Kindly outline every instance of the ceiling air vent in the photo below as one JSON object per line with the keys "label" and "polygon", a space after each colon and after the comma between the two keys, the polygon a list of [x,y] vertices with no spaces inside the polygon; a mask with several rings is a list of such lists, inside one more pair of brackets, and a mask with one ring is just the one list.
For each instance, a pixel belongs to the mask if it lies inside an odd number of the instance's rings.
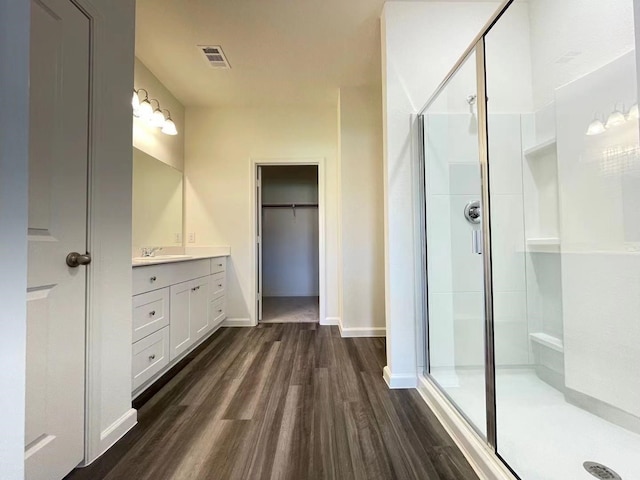
{"label": "ceiling air vent", "polygon": [[200,45],[198,47],[211,67],[222,69],[231,69],[230,65],[225,55],[220,46],[206,46]]}

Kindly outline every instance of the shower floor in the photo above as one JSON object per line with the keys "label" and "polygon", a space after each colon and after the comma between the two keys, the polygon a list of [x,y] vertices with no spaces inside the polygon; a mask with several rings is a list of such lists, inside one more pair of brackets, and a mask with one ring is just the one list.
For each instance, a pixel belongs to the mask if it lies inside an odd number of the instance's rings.
{"label": "shower floor", "polygon": [[[562,393],[540,380],[532,369],[499,369],[496,373],[498,440],[498,452],[523,480],[594,480],[592,476],[583,469],[582,464],[586,461],[594,461],[605,465],[617,472],[625,480],[640,479],[640,464],[638,457],[640,450],[640,436],[566,402]],[[456,372],[459,385],[455,387],[447,386],[446,392],[457,404],[469,419],[477,425],[483,425],[485,414],[484,398],[480,395],[484,388],[484,375],[482,371],[459,369]],[[435,378],[442,377],[447,371],[433,371]]]}

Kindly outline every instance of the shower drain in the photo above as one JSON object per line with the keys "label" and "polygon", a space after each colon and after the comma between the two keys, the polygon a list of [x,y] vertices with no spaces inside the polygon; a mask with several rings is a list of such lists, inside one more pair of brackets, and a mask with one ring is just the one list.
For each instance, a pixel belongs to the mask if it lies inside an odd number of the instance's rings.
{"label": "shower drain", "polygon": [[595,477],[604,480],[621,480],[620,475],[604,465],[594,462],[587,461],[583,463],[583,467],[584,467],[586,471]]}

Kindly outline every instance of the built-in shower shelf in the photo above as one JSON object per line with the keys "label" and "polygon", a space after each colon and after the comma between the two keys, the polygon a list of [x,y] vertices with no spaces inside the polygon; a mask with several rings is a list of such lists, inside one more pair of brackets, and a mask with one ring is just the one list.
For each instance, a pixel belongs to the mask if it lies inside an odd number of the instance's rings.
{"label": "built-in shower shelf", "polygon": [[540,332],[538,333],[533,333],[529,334],[531,341],[538,343],[558,352],[563,353],[564,349],[563,343],[562,339],[553,336],[545,333]]}
{"label": "built-in shower shelf", "polygon": [[533,158],[553,151],[556,147],[556,138],[554,137],[544,141],[524,150],[524,156],[529,158]]}
{"label": "built-in shower shelf", "polygon": [[560,246],[560,239],[557,237],[534,237],[532,238],[527,238],[526,242],[528,246]]}
{"label": "built-in shower shelf", "polygon": [[557,237],[532,237],[526,239],[526,243],[527,251],[532,252],[555,252],[559,251],[560,243],[560,239]]}

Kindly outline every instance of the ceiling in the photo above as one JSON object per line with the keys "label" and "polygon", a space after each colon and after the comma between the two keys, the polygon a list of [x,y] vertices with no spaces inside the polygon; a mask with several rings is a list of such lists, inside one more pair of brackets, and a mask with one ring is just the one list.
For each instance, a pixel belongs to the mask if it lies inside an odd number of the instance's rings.
{"label": "ceiling", "polygon": [[[380,85],[380,16],[384,0],[137,0],[136,55],[185,106],[255,105],[286,104],[335,104],[339,87]],[[232,67],[228,70],[215,69],[209,66],[197,45],[221,45]]]}

